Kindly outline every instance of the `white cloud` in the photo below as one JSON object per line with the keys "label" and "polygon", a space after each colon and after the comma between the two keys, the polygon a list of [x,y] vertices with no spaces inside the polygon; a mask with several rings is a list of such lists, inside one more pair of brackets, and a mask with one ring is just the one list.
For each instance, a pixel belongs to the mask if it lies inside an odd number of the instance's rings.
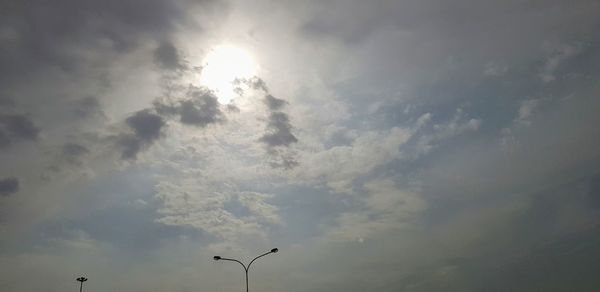
{"label": "white cloud", "polygon": [[278,213],[278,208],[266,202],[274,196],[255,192],[243,192],[239,194],[239,200],[242,205],[248,208],[251,213],[255,216],[257,221],[272,224],[282,224],[281,218]]}
{"label": "white cloud", "polygon": [[337,225],[328,230],[326,237],[333,240],[352,241],[363,241],[374,235],[380,235],[385,232],[389,232],[403,228],[412,223],[418,214],[426,208],[426,202],[421,196],[418,187],[413,187],[403,188],[398,186],[397,182],[391,179],[384,179],[369,181],[363,185],[364,193],[360,195],[359,200],[363,205],[361,209],[343,213],[336,220]]}
{"label": "white cloud", "polygon": [[[418,137],[417,142],[418,147],[417,152],[413,155],[419,156],[427,153],[444,141],[458,135],[468,132],[473,132],[478,131],[481,125],[482,121],[481,119],[468,118],[462,109],[458,108],[453,118],[446,123],[433,124],[431,132],[425,133]],[[427,114],[420,117],[417,122],[418,129],[419,128],[426,124],[431,118],[431,114]]]}
{"label": "white cloud", "polygon": [[352,193],[352,182],[357,178],[370,172],[376,167],[388,162],[401,158],[401,152],[400,148],[412,135],[411,130],[395,127],[388,130],[382,131],[369,131],[357,134],[358,136],[354,139],[350,145],[336,146],[320,151],[312,152],[303,152],[299,153],[299,159],[300,165],[293,175],[298,181],[309,183],[323,183],[335,191],[341,193],[345,192]]}
{"label": "white cloud", "polygon": [[504,64],[496,62],[488,62],[484,67],[484,74],[485,76],[498,77],[504,75],[508,72],[508,66]]}
{"label": "white cloud", "polygon": [[[235,245],[246,235],[265,239],[269,226],[284,224],[279,216],[277,207],[269,203],[273,195],[249,190],[248,184],[262,183],[271,185],[275,179],[281,178],[281,173],[271,168],[265,160],[267,155],[259,141],[264,125],[260,117],[265,113],[259,110],[262,106],[257,99],[255,108],[249,106],[227,117],[227,122],[210,128],[202,129],[192,128],[172,123],[169,128],[169,139],[160,141],[148,152],[141,163],[146,164],[157,173],[159,182],[156,187],[157,197],[161,203],[157,222],[168,225],[187,226],[203,230],[217,237],[228,245]],[[236,201],[248,210],[249,214],[235,214],[226,209],[226,203]]]}
{"label": "white cloud", "polygon": [[542,69],[539,74],[539,78],[545,83],[549,83],[557,79],[556,72],[559,68],[561,64],[570,58],[578,54],[582,51],[582,47],[579,45],[566,44],[546,43],[544,49],[550,52],[545,61]]}
{"label": "white cloud", "polygon": [[522,125],[528,126],[531,124],[531,120],[532,116],[538,107],[540,102],[540,99],[529,99],[522,101],[518,110],[518,116],[515,121],[515,123]]}

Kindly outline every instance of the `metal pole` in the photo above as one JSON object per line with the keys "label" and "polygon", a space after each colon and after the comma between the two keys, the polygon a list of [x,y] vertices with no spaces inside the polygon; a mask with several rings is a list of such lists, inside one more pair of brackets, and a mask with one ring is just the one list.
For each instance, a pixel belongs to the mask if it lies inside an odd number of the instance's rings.
{"label": "metal pole", "polygon": [[84,277],[80,277],[76,279],[76,280],[80,282],[80,292],[82,292],[82,288],[83,282],[87,281],[88,279]]}
{"label": "metal pole", "polygon": [[247,268],[245,272],[246,278],[246,282],[247,292],[249,292],[248,279],[248,272]]}

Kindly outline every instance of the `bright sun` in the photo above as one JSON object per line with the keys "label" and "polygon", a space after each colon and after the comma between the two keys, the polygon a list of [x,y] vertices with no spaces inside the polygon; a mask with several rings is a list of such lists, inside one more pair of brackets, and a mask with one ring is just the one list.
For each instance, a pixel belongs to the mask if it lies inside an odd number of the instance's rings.
{"label": "bright sun", "polygon": [[239,48],[231,46],[218,46],[208,53],[203,62],[203,68],[200,77],[200,83],[214,91],[220,103],[225,104],[229,103],[236,95],[233,83],[236,78],[242,79],[252,77],[256,75],[258,69],[258,65],[254,61],[248,52]]}

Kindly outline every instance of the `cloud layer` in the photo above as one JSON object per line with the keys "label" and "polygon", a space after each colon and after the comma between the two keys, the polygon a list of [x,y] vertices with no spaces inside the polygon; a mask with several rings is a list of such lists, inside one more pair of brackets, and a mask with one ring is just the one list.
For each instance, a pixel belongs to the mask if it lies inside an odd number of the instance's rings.
{"label": "cloud layer", "polygon": [[[165,291],[234,290],[244,286],[237,267],[211,260],[215,254],[245,260],[277,246],[282,251],[253,263],[251,286],[262,291],[594,291],[600,287],[596,278],[600,215],[600,136],[599,99],[600,55],[597,29],[600,24],[600,5],[595,1],[551,1],[540,3],[517,1],[432,0],[374,1],[290,1],[274,4],[268,1],[60,1],[32,4],[22,0],[0,4],[0,259],[2,291],[63,291],[73,288],[77,275],[89,276],[90,291]],[[220,90],[201,83],[206,54],[222,44],[247,51],[257,64],[257,77],[241,76],[230,82],[235,95],[228,104],[219,103]]]}

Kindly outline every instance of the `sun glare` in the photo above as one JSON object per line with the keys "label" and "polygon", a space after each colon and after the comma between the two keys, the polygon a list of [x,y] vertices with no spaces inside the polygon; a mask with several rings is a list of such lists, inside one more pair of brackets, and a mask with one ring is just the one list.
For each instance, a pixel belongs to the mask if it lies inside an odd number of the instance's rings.
{"label": "sun glare", "polygon": [[220,103],[225,104],[229,103],[236,95],[233,82],[237,78],[241,79],[253,77],[257,72],[258,67],[248,52],[239,48],[231,46],[218,46],[208,53],[203,62],[203,66],[200,78],[200,83],[214,91]]}

